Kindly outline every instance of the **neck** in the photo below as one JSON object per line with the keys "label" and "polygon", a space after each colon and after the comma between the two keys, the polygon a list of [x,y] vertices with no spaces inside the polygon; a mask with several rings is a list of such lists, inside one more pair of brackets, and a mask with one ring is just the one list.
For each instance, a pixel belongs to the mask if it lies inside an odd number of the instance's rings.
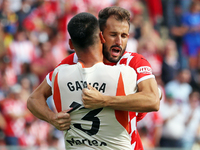
{"label": "neck", "polygon": [[89,48],[86,50],[82,52],[83,51],[79,52],[76,52],[78,57],[78,61],[82,63],[83,64],[85,68],[91,67],[97,63],[102,62],[103,60],[103,55],[101,50],[100,50],[95,49],[95,47],[93,48]]}

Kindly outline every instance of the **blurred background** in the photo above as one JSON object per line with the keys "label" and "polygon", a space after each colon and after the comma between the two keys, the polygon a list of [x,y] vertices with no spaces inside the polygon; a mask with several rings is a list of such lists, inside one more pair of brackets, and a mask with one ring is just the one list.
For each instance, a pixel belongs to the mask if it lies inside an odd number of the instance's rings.
{"label": "blurred background", "polygon": [[[71,17],[80,12],[89,12],[97,16],[99,11],[103,8],[109,6],[120,6],[130,11],[131,17],[130,37],[127,46],[127,51],[139,53],[146,57],[153,69],[153,73],[156,77],[157,82],[163,93],[159,112],[154,112],[148,113],[146,117],[137,124],[138,128],[145,150],[200,150],[200,0],[103,0],[99,1],[89,0],[0,0],[0,150],[34,149],[39,150],[64,150],[64,140],[62,132],[57,130],[49,124],[34,117],[26,108],[26,102],[29,95],[41,82],[50,71],[52,71],[59,62],[74,51],[69,48],[68,42],[69,36],[67,32],[67,24]],[[47,101],[50,108],[54,111],[54,106],[51,96]]]}

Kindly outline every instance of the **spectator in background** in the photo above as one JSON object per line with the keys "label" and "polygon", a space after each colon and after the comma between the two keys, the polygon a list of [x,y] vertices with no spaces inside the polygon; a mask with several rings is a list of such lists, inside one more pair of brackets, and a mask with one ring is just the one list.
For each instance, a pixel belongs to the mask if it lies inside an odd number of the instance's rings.
{"label": "spectator in background", "polygon": [[185,106],[184,104],[183,110],[186,121],[185,122],[185,130],[183,138],[183,144],[184,148],[189,149],[191,149],[194,144],[196,139],[197,139],[198,135],[197,136],[198,130],[198,129],[200,126],[200,93],[198,91],[194,91],[190,93],[188,102]]}
{"label": "spectator in background", "polygon": [[10,8],[10,1],[8,0],[3,0],[0,8],[0,20],[1,24],[6,32],[13,34],[15,34],[17,29],[17,16]]}
{"label": "spectator in background", "polygon": [[189,83],[191,79],[191,73],[189,69],[182,69],[184,70],[179,70],[179,72],[177,74],[175,79],[171,81],[166,84],[165,89],[167,91],[173,95],[173,99],[174,99],[176,103],[182,104],[186,104],[187,103],[189,98],[189,94],[192,92],[192,88],[190,84]]}
{"label": "spectator in background", "polygon": [[[154,148],[159,147],[160,143],[160,139],[162,134],[162,129],[163,121],[160,113],[159,111],[157,112],[151,112],[147,113],[147,115],[142,120],[138,122],[138,128],[139,134],[142,133],[140,134],[144,133],[141,131],[147,131],[147,134],[146,135],[149,140],[148,141],[152,144],[150,144],[152,148]],[[142,141],[142,136],[141,139]],[[148,148],[147,146],[146,148]],[[144,146],[145,148],[145,145]]]}
{"label": "spectator in background", "polygon": [[55,28],[54,30],[54,34],[52,34],[52,38],[49,40],[51,40],[52,48],[52,54],[55,56],[56,64],[59,64],[61,60],[68,56],[69,54],[67,50],[66,43],[64,37],[64,33],[60,32],[62,31],[58,32]]}
{"label": "spectator in background", "polygon": [[[163,1],[163,5],[165,9],[164,13],[165,23],[166,26],[169,30],[169,38],[171,38],[176,44],[178,55],[178,61],[180,65],[180,69],[181,68],[187,67],[187,64],[186,57],[183,52],[182,46],[183,42],[183,35],[184,35],[186,31],[182,26],[182,17],[183,9],[181,4],[181,0],[166,0],[168,1]],[[184,2],[188,1],[189,0],[184,0]]]}
{"label": "spectator in background", "polygon": [[14,70],[16,74],[17,75],[21,74],[21,68],[23,63],[31,63],[36,56],[36,53],[33,45],[27,38],[26,31],[25,33],[24,29],[18,28],[17,33],[16,31],[15,39],[10,45],[8,49],[8,54],[10,58],[11,64],[11,66]]}
{"label": "spectator in background", "polygon": [[[182,13],[185,13],[188,12],[189,8],[192,1],[196,1],[196,0],[178,0],[180,4],[182,9]],[[197,1],[198,1],[198,0]]]}
{"label": "spectator in background", "polygon": [[47,41],[48,42],[40,43],[40,48],[41,52],[40,57],[37,58],[33,60],[33,62],[31,64],[31,71],[36,75],[39,77],[39,83],[41,83],[46,76],[48,72],[52,71],[55,67],[57,65],[56,62],[55,58],[52,53],[51,44],[51,43]]}
{"label": "spectator in background", "polygon": [[24,127],[25,123],[25,120],[27,116],[27,114],[30,114],[26,107],[26,104],[20,99],[19,98],[19,94],[21,90],[21,86],[17,84],[13,86],[12,85],[11,90],[9,96],[3,100],[2,100],[0,104],[2,112],[6,121],[6,125],[3,131],[4,131],[5,137],[5,141],[6,145],[12,146],[15,145],[15,146],[19,144],[19,141],[18,141],[23,132]]}
{"label": "spectator in background", "polygon": [[162,22],[163,18],[162,15],[163,17],[163,11],[162,4],[161,0],[155,0],[151,1],[149,0],[145,0],[149,14],[150,21],[153,25],[155,29],[159,32],[160,32],[160,26]]}
{"label": "spectator in background", "polygon": [[[40,150],[47,149],[48,147],[47,138],[48,140],[49,131],[50,133],[53,127],[54,126],[50,126],[47,122],[43,121],[40,120],[34,117],[33,118],[33,119],[26,122],[25,126],[25,130],[23,130],[22,136],[20,138],[20,144],[22,144],[22,146],[38,146],[38,149]],[[33,139],[33,141],[30,141],[30,139]]]}
{"label": "spectator in background", "polygon": [[135,6],[134,7],[135,3],[137,6],[137,1],[139,0],[115,0],[115,3],[112,5],[117,6],[124,8],[130,12],[131,18],[132,18],[134,14],[133,15],[133,11]]}
{"label": "spectator in background", "polygon": [[21,79],[20,84],[21,85],[20,98],[23,102],[24,101],[25,104],[27,100],[32,91],[32,87],[31,82],[28,78],[25,77]]}
{"label": "spectator in background", "polygon": [[31,12],[31,4],[30,0],[22,0],[22,2],[20,10],[17,11],[16,14],[18,18],[18,26],[23,26],[23,22],[26,17],[28,17],[28,16]]}
{"label": "spectator in background", "polygon": [[189,66],[190,69],[192,70],[200,68],[200,64],[198,64],[198,59],[200,58],[199,54],[200,56],[200,2],[198,1],[192,1],[190,7],[189,12],[183,14],[182,24],[186,31],[185,36],[184,34],[183,40],[188,58]]}
{"label": "spectator in background", "polygon": [[[69,0],[68,3],[63,2],[64,10],[64,12],[59,16],[58,21],[58,26],[59,32],[60,30],[62,34],[63,32],[64,39],[66,43],[66,48],[69,54],[74,53],[74,50],[71,50],[69,44],[66,42],[68,41],[70,37],[68,32],[67,29],[67,25],[69,21],[74,15],[78,13],[78,7],[75,5],[78,5],[74,2],[76,1]],[[81,8],[85,10],[85,8],[86,6],[81,3],[79,3],[79,6],[81,6]]]}
{"label": "spectator in background", "polygon": [[148,133],[149,135],[149,132],[146,126],[141,126],[143,127],[139,127],[138,131],[143,145],[144,149],[150,149],[148,148],[153,149],[154,147],[154,146],[152,142],[149,138]]}
{"label": "spectator in background", "polygon": [[162,134],[160,142],[160,147],[165,147],[178,148],[182,148],[183,146],[182,142],[182,138],[184,134],[185,126],[185,117],[182,112],[181,107],[176,103],[175,98],[172,92],[166,90],[166,97],[165,102],[161,105],[160,109],[161,115],[163,119],[163,127]]}
{"label": "spectator in background", "polygon": [[139,41],[138,53],[142,55],[148,60],[152,67],[153,74],[156,76],[160,76],[161,75],[162,63],[162,58],[160,54],[158,52],[158,48],[154,41],[155,40],[153,40],[149,37],[144,37],[144,38],[142,37]]}
{"label": "spectator in background", "polygon": [[197,69],[195,75],[194,73],[193,80],[191,82],[192,87],[197,91],[200,91],[200,69]]}
{"label": "spectator in background", "polygon": [[178,53],[177,49],[176,44],[174,41],[169,39],[170,40],[167,40],[165,44],[163,57],[162,68],[162,73],[161,75],[163,83],[164,81],[164,85],[165,85],[169,82],[175,79],[175,77],[180,67],[180,65],[178,61]]}
{"label": "spectator in background", "polygon": [[134,26],[133,24],[130,24],[129,34],[129,38],[127,44],[126,51],[128,52],[137,53],[138,46],[138,42],[134,37],[134,29],[135,31]]}
{"label": "spectator in background", "polygon": [[17,80],[18,83],[23,84],[22,81],[22,80],[27,79],[29,80],[30,84],[28,88],[30,89],[27,89],[33,91],[39,84],[39,77],[31,71],[31,64],[27,63],[23,63],[25,64],[22,64],[22,68],[21,73],[22,74],[18,75]]}
{"label": "spectator in background", "polygon": [[[9,89],[11,85],[15,84],[16,80],[16,76],[15,75],[13,80],[12,76],[13,78],[12,74],[14,73],[13,69],[9,69],[11,68],[9,63],[6,60],[2,59],[1,61],[0,59],[0,80],[1,78],[0,83],[0,91],[1,95],[0,100],[1,100],[7,96],[9,92]],[[4,58],[6,58],[5,56]]]}
{"label": "spectator in background", "polygon": [[37,145],[37,141],[36,136],[34,136],[31,132],[31,126],[32,126],[31,122],[26,122],[24,128],[23,132],[19,139],[19,145],[21,146],[25,146],[30,147],[36,145]]}
{"label": "spectator in background", "polygon": [[133,13],[133,15],[131,21],[133,25],[135,30],[134,31],[134,37],[137,41],[141,36],[141,29],[144,22],[144,16],[143,18],[144,12],[143,4],[139,1],[135,1],[134,3],[134,7],[132,11]]}

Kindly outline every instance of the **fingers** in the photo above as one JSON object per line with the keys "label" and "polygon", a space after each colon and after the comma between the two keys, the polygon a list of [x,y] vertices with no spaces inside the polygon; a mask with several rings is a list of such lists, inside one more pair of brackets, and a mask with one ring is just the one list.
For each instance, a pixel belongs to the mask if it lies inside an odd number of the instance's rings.
{"label": "fingers", "polygon": [[89,84],[87,84],[87,86],[89,90],[93,89],[93,87]]}
{"label": "fingers", "polygon": [[68,130],[70,128],[70,124],[65,124],[67,125],[63,125],[62,128],[61,126],[59,130],[62,131]]}
{"label": "fingers", "polygon": [[70,128],[71,123],[71,119],[67,120],[66,119],[64,120],[65,119],[62,119],[58,120],[57,124],[58,122],[58,129],[62,131],[67,130]]}
{"label": "fingers", "polygon": [[67,113],[74,108],[72,106],[71,108],[63,111],[61,112]]}
{"label": "fingers", "polygon": [[97,90],[94,86],[93,88],[90,84],[87,84],[88,89],[91,90]]}
{"label": "fingers", "polygon": [[87,87],[89,88],[83,88],[82,91],[82,97],[85,96],[89,96],[91,92],[96,91],[98,90],[96,88],[91,86],[92,85],[87,84]]}
{"label": "fingers", "polygon": [[65,113],[71,109],[67,109],[69,110],[65,110],[61,112],[57,113],[53,124],[54,124],[54,125],[57,129],[62,131],[67,130],[70,128],[71,121],[70,114],[69,113]]}
{"label": "fingers", "polygon": [[63,111],[57,114],[57,119],[66,119],[70,118],[70,114],[65,111],[67,110]]}
{"label": "fingers", "polygon": [[85,88],[83,89],[82,90],[82,95],[87,95],[87,94],[89,90]]}
{"label": "fingers", "polygon": [[91,92],[89,91],[93,89],[89,89],[85,88],[83,89],[82,90],[82,96],[86,96],[91,95],[89,93]]}

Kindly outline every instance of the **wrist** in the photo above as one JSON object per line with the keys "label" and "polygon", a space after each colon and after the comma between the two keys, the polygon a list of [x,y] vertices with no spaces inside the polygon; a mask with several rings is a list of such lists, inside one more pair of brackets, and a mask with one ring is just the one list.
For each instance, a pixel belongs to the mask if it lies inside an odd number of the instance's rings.
{"label": "wrist", "polygon": [[49,114],[48,112],[47,119],[46,121],[51,124],[52,124],[55,119],[56,121],[57,115],[58,114],[54,113],[50,112]]}
{"label": "wrist", "polygon": [[104,103],[103,102],[103,107],[109,107],[111,103],[112,99],[112,96],[104,95],[103,99]]}

